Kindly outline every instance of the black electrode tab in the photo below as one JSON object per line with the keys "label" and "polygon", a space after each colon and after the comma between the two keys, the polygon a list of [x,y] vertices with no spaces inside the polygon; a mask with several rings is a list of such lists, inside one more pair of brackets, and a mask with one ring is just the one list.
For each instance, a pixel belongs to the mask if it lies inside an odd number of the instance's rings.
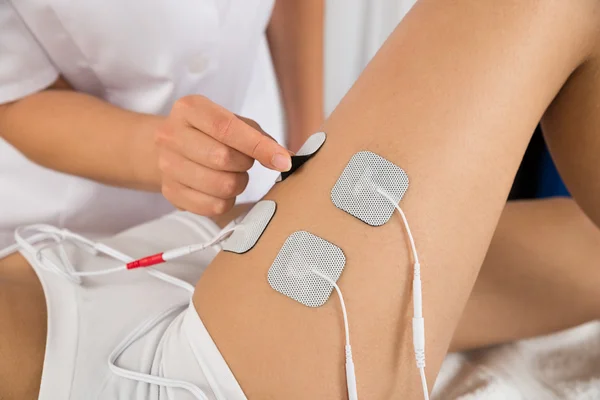
{"label": "black electrode tab", "polygon": [[297,154],[291,157],[292,166],[290,170],[285,172],[281,173],[277,180],[279,182],[284,180],[291,175],[305,163],[311,158],[315,155],[322,146],[326,138],[326,134],[323,132],[319,132],[310,136],[300,149],[298,150]]}
{"label": "black electrode tab", "polygon": [[280,181],[284,181],[287,177],[291,175],[315,154],[315,153],[312,154],[304,156],[292,156],[291,159],[292,165],[289,171],[283,172],[281,173],[281,177]]}

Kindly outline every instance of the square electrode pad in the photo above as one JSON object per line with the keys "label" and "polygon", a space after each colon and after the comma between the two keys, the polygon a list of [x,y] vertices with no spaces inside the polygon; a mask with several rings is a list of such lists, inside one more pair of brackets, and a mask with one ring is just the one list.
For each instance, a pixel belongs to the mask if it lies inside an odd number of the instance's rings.
{"label": "square electrode pad", "polygon": [[331,191],[331,198],[336,207],[343,210],[371,226],[380,226],[386,223],[391,217],[395,209],[395,205],[391,203],[388,199],[376,190],[380,188],[399,203],[408,188],[409,183],[407,174],[401,168],[382,157],[370,151],[362,151],[354,154]]}
{"label": "square electrode pad", "polygon": [[234,232],[222,244],[223,250],[240,254],[248,251],[254,246],[264,231],[271,220],[276,210],[276,202],[269,200],[258,201],[248,213],[236,227]]}
{"label": "square electrode pad", "polygon": [[318,307],[323,305],[331,294],[333,287],[330,283],[311,271],[316,270],[334,281],[338,280],[345,265],[345,257],[341,249],[329,242],[306,231],[296,231],[288,237],[273,263],[268,272],[268,281],[272,288],[290,298],[310,307]]}

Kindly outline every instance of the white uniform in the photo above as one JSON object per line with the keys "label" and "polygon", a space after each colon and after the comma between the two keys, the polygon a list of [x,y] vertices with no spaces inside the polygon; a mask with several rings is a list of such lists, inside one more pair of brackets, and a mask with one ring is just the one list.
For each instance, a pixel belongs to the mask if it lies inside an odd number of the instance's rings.
{"label": "white uniform", "polygon": [[[0,0],[0,104],[18,99],[47,87],[61,74],[78,90],[101,98],[125,109],[146,113],[167,114],[175,100],[187,94],[202,94],[232,111],[255,119],[278,141],[282,141],[281,111],[274,74],[264,34],[274,0],[185,0],[174,2],[163,0],[96,0],[76,1],[54,0]],[[0,138],[0,248],[10,243],[15,226],[35,222],[44,222],[88,233],[109,234],[173,210],[163,196],[116,188],[49,170],[33,164]],[[249,187],[239,200],[254,200],[265,194],[277,175],[256,164],[252,171]]]}
{"label": "white uniform", "polygon": [[[22,252],[37,273],[44,291],[47,309],[47,337],[39,400],[246,400],[245,395],[203,324],[190,300],[190,292],[149,275],[145,269],[118,272],[101,276],[83,277],[80,285],[45,267],[46,260],[51,260],[64,271],[69,270],[59,256],[58,246],[43,251],[43,262],[31,252]],[[207,242],[219,232],[218,226],[206,218],[178,212],[130,229],[101,242],[129,256],[136,258],[186,244]],[[216,254],[219,246],[215,246],[202,252],[173,261],[156,268],[193,285]],[[110,257],[93,255],[66,241],[64,246],[76,272],[100,271],[113,268],[120,263]],[[150,384],[120,376],[111,371],[108,360],[111,353],[146,321],[158,317],[170,308],[175,310],[160,319],[137,339],[128,341],[114,362],[115,366],[134,374],[144,374],[158,384]],[[161,379],[171,382],[176,381],[192,386],[202,396],[194,396],[192,391],[160,384]]]}

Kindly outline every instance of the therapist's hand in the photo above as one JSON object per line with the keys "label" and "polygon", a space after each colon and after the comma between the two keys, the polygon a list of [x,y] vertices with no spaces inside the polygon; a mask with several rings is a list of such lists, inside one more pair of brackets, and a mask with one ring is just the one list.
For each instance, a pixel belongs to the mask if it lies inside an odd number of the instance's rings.
{"label": "therapist's hand", "polygon": [[259,125],[251,120],[237,116],[202,96],[187,96],[177,101],[166,119],[156,132],[156,143],[158,150],[158,163],[162,178],[162,193],[175,207],[205,216],[213,216],[225,213],[234,205],[236,196],[243,192],[248,183],[248,171],[256,160],[266,167],[278,171],[287,171],[292,166],[289,152],[261,130]]}

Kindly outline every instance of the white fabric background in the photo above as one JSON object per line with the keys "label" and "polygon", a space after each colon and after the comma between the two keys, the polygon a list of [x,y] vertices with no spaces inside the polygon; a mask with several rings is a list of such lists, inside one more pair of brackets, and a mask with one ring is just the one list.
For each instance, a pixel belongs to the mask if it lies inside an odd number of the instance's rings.
{"label": "white fabric background", "polygon": [[414,4],[417,0],[326,0],[325,85],[325,104],[327,115],[332,111],[357,78],[363,69],[402,18]]}

